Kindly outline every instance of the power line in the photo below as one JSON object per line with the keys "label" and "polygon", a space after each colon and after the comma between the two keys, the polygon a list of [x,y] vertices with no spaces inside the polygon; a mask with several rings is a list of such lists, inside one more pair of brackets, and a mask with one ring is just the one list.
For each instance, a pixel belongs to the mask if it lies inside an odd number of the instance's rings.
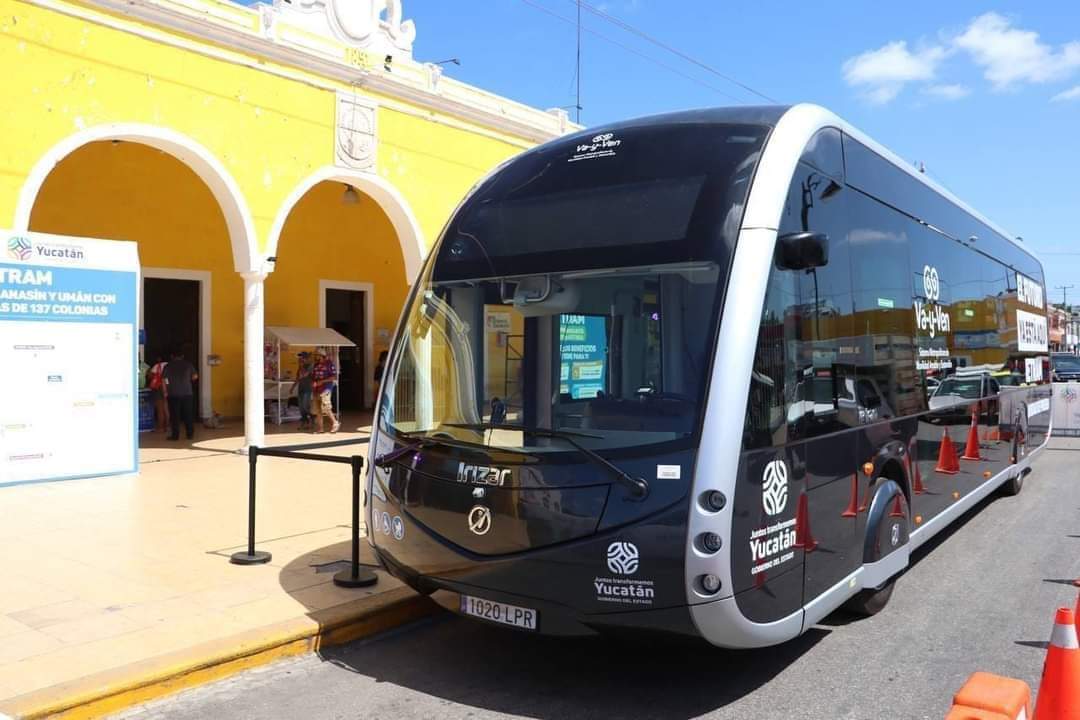
{"label": "power line", "polygon": [[[586,2],[580,2],[582,6],[591,13],[613,24],[626,31],[635,35],[660,48],[717,76],[771,103],[779,104],[777,100],[730,76],[718,70],[714,67],[658,39],[601,9]],[[579,0],[569,0],[574,3]]]}
{"label": "power line", "polygon": [[[737,103],[743,103],[744,101],[711,84],[694,77],[655,58],[599,32],[586,27],[582,27],[582,32],[595,36],[619,48],[644,59],[662,68],[692,82],[715,92]],[[575,20],[559,14],[531,0],[520,0],[525,4],[543,12],[568,24],[576,25]]]}

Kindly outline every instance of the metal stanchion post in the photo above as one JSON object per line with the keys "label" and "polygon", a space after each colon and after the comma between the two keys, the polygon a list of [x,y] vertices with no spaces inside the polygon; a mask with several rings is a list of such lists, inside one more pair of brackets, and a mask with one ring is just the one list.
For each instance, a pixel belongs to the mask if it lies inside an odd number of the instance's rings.
{"label": "metal stanchion post", "polygon": [[258,447],[253,445],[248,448],[249,470],[249,487],[248,546],[246,552],[238,552],[231,555],[229,562],[240,565],[250,565],[268,563],[271,559],[271,552],[255,551],[255,518],[256,496],[256,470],[258,455]]}
{"label": "metal stanchion post", "polygon": [[378,580],[376,573],[366,568],[360,569],[359,557],[360,541],[359,534],[360,512],[360,482],[363,466],[363,457],[354,454],[351,458],[352,482],[352,556],[350,568],[336,573],[333,580],[336,585],[349,588],[373,586]]}

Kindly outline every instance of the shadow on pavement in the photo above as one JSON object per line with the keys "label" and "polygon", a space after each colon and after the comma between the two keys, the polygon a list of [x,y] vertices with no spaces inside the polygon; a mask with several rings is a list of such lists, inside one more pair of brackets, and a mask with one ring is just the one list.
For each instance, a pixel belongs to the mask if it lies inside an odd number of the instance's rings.
{"label": "shadow on pavement", "polygon": [[[371,587],[350,589],[338,588],[331,582],[335,573],[351,568],[351,541],[344,541],[331,544],[300,555],[282,567],[278,576],[282,589],[294,600],[303,606],[307,615],[317,620],[321,620],[318,614],[332,606],[373,595],[386,589],[385,575],[380,572],[380,582]],[[379,567],[366,539],[362,537],[360,544],[360,569],[375,569]]]}
{"label": "shadow on pavement", "polygon": [[752,651],[723,650],[700,644],[667,644],[640,640],[634,643],[617,639],[570,639],[528,635],[447,615],[381,638],[320,650],[321,657],[341,668],[450,702],[491,711],[547,719],[629,717],[691,718],[717,710],[767,684],[829,634],[818,628],[782,646]]}

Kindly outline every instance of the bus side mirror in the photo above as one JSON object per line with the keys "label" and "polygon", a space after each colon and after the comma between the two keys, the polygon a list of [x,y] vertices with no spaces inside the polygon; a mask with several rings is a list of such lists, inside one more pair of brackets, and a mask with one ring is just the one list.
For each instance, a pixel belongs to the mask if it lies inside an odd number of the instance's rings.
{"label": "bus side mirror", "polygon": [[777,240],[776,253],[776,265],[782,269],[791,270],[807,270],[828,265],[828,237],[825,233],[803,232],[782,234]]}

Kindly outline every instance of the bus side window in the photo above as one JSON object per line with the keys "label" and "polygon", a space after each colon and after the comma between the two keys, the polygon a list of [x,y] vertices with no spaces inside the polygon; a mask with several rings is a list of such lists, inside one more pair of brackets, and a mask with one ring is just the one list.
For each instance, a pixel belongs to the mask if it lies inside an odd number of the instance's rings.
{"label": "bus side window", "polygon": [[797,300],[794,274],[774,266],[770,273],[764,306],[759,327],[754,363],[751,376],[744,428],[744,449],[783,445],[787,440],[787,406],[796,397],[795,367],[786,359],[786,348],[793,339],[794,323],[790,320]]}
{"label": "bus side window", "polygon": [[[780,235],[799,232],[819,233],[827,237],[828,259],[824,265],[795,273],[799,300],[793,314],[796,326],[794,342],[789,347],[794,355],[790,358],[813,388],[812,397],[789,409],[790,433],[794,438],[819,436],[851,427],[856,420],[850,412],[841,411],[842,402],[838,392],[844,384],[831,381],[836,365],[850,363],[851,339],[853,334],[852,293],[847,207],[849,191],[844,188],[840,179],[820,169],[827,166],[835,173],[840,172],[839,139],[834,137],[830,143],[826,133],[824,141],[812,143],[797,168],[791,183],[779,231]],[[837,156],[830,162],[830,149]]]}

